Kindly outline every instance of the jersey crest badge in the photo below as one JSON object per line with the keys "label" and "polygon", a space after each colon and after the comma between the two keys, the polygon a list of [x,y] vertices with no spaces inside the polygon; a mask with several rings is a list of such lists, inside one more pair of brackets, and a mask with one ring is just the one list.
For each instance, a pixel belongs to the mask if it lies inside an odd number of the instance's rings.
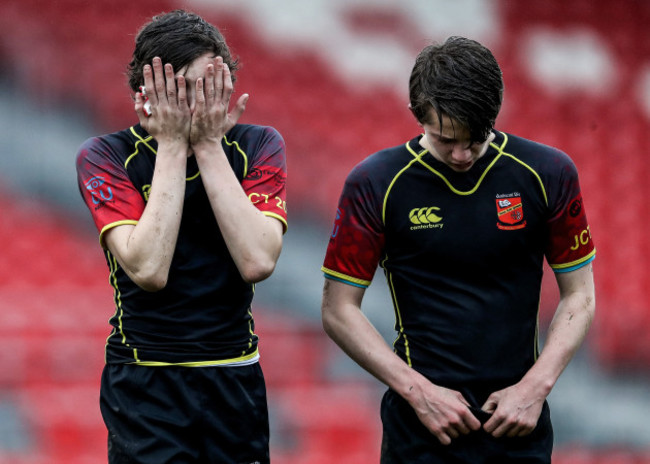
{"label": "jersey crest badge", "polygon": [[502,230],[515,230],[524,228],[526,226],[526,222],[524,216],[523,204],[521,196],[518,192],[509,194],[497,195],[496,199],[497,217],[497,227]]}
{"label": "jersey crest badge", "polygon": [[101,176],[95,176],[84,182],[85,187],[90,193],[92,201],[95,205],[95,210],[103,206],[105,202],[113,200],[113,191],[109,185],[104,185],[107,181]]}

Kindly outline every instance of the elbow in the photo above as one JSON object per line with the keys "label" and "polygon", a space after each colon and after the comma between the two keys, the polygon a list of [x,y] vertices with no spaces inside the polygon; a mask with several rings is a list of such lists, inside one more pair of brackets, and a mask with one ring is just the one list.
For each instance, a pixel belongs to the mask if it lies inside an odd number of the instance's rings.
{"label": "elbow", "polygon": [[156,292],[165,288],[168,282],[168,273],[166,272],[150,270],[148,273],[144,270],[140,270],[137,272],[133,272],[130,276],[134,283],[147,292]]}
{"label": "elbow", "polygon": [[276,261],[270,259],[265,261],[260,260],[246,264],[239,269],[243,280],[247,283],[254,284],[262,281],[271,276],[275,269]]}
{"label": "elbow", "polygon": [[596,312],[596,306],[595,295],[593,294],[586,298],[586,301],[585,306],[586,310],[589,324],[590,326],[591,324],[595,318]]}
{"label": "elbow", "polygon": [[329,336],[327,337],[333,338],[335,334],[336,320],[335,316],[328,309],[324,304],[321,310],[321,320],[324,332]]}
{"label": "elbow", "polygon": [[145,279],[137,281],[136,280],[136,284],[142,289],[148,292],[157,292],[165,288],[167,283],[166,279]]}
{"label": "elbow", "polygon": [[333,338],[333,327],[331,322],[329,318],[324,314],[322,314],[322,323],[323,329],[326,334],[329,338]]}

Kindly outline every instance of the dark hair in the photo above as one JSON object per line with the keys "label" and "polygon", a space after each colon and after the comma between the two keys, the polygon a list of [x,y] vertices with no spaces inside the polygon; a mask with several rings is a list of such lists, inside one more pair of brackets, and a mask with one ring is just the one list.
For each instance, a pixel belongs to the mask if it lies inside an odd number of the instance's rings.
{"label": "dark hair", "polygon": [[493,128],[501,106],[504,86],[500,67],[490,50],[473,40],[456,36],[448,38],[443,44],[429,45],[421,51],[417,58],[410,77],[409,93],[411,108],[419,123],[431,123],[430,110],[433,106],[442,127],[442,116],[446,115],[469,130],[471,143],[480,143],[485,141]]}
{"label": "dark hair", "polygon": [[170,12],[154,16],[151,21],[143,26],[138,33],[135,40],[135,46],[132,59],[127,68],[127,74],[129,86],[134,92],[138,91],[139,86],[143,84],[143,65],[151,63],[154,57],[159,56],[163,63],[171,63],[175,72],[205,53],[212,52],[217,56],[221,56],[230,69],[234,83],[235,73],[238,68],[238,61],[233,59],[224,38],[217,28],[196,14],[180,10],[175,10]]}

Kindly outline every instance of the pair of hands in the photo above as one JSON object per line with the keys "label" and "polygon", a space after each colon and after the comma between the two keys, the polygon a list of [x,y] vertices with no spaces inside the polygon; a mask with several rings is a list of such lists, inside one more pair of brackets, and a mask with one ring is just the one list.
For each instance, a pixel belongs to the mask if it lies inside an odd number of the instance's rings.
{"label": "pair of hands", "polygon": [[454,439],[478,430],[482,427],[485,431],[495,437],[511,437],[524,436],[530,434],[536,426],[540,416],[545,397],[541,397],[521,382],[517,384],[491,394],[481,409],[491,417],[482,425],[472,412],[469,404],[460,392],[430,384],[419,394],[409,401],[421,422],[434,434],[443,445],[448,445]]}
{"label": "pair of hands", "polygon": [[244,111],[249,96],[245,93],[238,100],[232,112],[228,113],[233,86],[230,70],[221,57],[217,57],[198,61],[201,64],[206,63],[203,77],[199,77],[193,82],[188,82],[183,74],[176,76],[172,65],[168,63],[164,65],[159,57],[155,57],[151,65],[145,65],[143,69],[144,83],[151,108],[151,115],[147,116],[144,111],[145,99],[141,93],[135,94],[135,111],[143,128],[160,143],[180,144],[195,151],[202,146],[216,143],[220,144],[223,137],[237,122]]}

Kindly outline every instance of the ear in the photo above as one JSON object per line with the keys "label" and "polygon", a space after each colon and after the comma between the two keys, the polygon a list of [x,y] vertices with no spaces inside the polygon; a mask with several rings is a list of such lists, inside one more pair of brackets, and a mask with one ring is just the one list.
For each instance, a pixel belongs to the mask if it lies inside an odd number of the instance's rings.
{"label": "ear", "polygon": [[418,125],[421,127],[423,127],[423,125],[418,119],[410,103],[408,104],[408,108],[411,113],[416,120]]}

